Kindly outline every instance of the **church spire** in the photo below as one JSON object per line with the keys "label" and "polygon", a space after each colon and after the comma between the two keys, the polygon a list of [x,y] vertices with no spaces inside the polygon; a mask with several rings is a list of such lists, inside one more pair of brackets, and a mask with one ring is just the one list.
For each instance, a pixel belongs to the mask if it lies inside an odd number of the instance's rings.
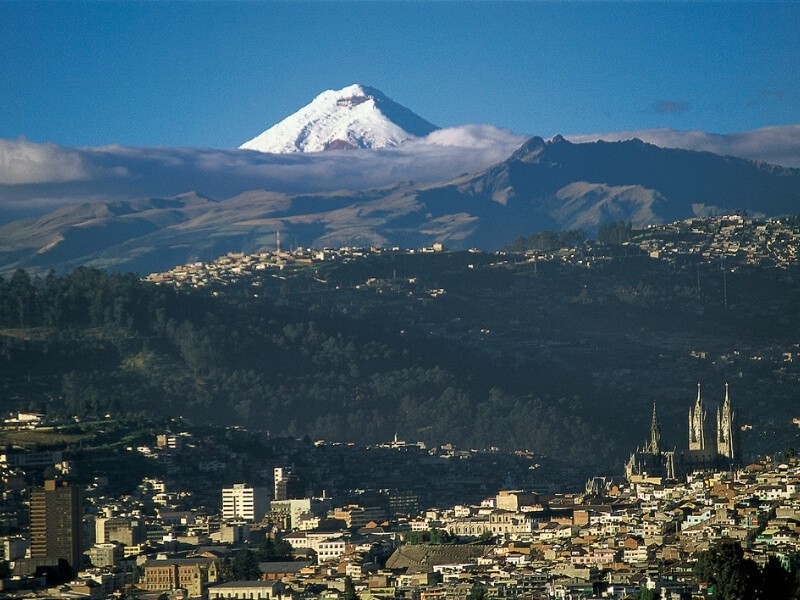
{"label": "church spire", "polygon": [[705,450],[705,437],[704,433],[706,414],[702,403],[701,386],[698,382],[697,389],[697,396],[695,406],[689,410],[689,450]]}
{"label": "church spire", "polygon": [[650,435],[649,450],[651,454],[661,454],[660,443],[661,433],[657,416],[656,404],[654,400],[653,409],[651,422]]}
{"label": "church spire", "polygon": [[717,453],[731,460],[735,460],[739,445],[735,443],[735,414],[732,408],[729,395],[729,386],[726,382],[725,389],[725,397],[722,407],[717,412]]}

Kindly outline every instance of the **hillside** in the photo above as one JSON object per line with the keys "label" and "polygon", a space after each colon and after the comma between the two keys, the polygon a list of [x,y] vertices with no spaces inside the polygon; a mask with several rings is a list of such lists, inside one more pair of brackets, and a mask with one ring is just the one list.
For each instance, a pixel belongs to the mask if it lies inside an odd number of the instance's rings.
{"label": "hillside", "polygon": [[[794,391],[798,380],[797,339],[798,279],[779,269],[754,267],[725,274],[712,265],[671,264],[634,255],[596,262],[592,269],[555,260],[529,264],[514,257],[467,252],[436,254],[391,253],[266,273],[258,280],[242,279],[231,285],[186,291],[139,282],[136,278],[80,269],[65,278],[30,279],[20,272],[0,285],[0,387],[8,409],[35,408],[64,416],[118,414],[182,415],[198,422],[259,424],[275,434],[365,442],[388,440],[397,432],[405,439],[465,446],[532,450],[544,460],[561,461],[592,471],[619,472],[623,456],[642,441],[653,402],[657,401],[666,443],[680,447],[685,440],[685,415],[699,380],[713,409],[727,381],[740,422],[749,426],[742,439],[746,457],[796,443]],[[703,290],[696,292],[698,271],[702,274]]]}

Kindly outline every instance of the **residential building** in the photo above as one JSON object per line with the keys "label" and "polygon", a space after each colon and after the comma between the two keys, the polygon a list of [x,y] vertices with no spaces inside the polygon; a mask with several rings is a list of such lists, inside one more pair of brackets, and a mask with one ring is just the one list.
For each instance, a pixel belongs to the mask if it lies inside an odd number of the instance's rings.
{"label": "residential building", "polygon": [[258,522],[262,520],[267,511],[267,493],[265,489],[253,487],[245,483],[241,483],[222,489],[222,517],[224,521],[241,520],[252,522]]}
{"label": "residential building", "polygon": [[65,482],[58,482],[54,480],[46,480],[43,487],[32,489],[30,497],[30,541],[31,559],[51,559],[55,565],[59,560],[66,560],[75,574],[81,565],[81,538],[82,504],[80,489]]}

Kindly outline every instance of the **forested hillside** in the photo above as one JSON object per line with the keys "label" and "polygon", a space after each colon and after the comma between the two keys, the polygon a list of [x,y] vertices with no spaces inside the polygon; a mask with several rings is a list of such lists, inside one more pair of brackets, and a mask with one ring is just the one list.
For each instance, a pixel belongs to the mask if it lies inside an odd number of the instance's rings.
{"label": "forested hillside", "polygon": [[148,413],[269,430],[272,434],[362,442],[388,441],[396,432],[407,440],[532,450],[541,456],[591,468],[616,469],[623,456],[643,440],[653,400],[658,402],[668,445],[683,444],[685,417],[697,381],[704,383],[712,409],[724,381],[730,381],[736,411],[754,427],[745,441],[750,452],[792,439],[793,365],[779,359],[798,339],[798,285],[790,276],[755,271],[727,274],[727,310],[722,304],[722,276],[715,270],[702,271],[703,288],[698,296],[695,267],[682,271],[639,256],[613,260],[590,269],[552,262],[535,265],[487,254],[458,253],[438,255],[392,255],[326,265],[224,287],[182,291],[139,281],[136,277],[79,269],[64,277],[32,278],[20,270],[0,284],[0,380],[4,409],[37,409],[62,417]]}

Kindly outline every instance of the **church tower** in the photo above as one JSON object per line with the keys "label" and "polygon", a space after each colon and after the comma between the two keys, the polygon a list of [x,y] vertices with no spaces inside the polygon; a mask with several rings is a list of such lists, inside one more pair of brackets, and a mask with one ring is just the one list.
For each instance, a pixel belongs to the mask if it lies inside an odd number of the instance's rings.
{"label": "church tower", "polygon": [[661,453],[660,443],[661,435],[661,431],[658,422],[655,402],[654,401],[650,432],[650,438],[648,447],[648,451],[652,454],[657,455]]}
{"label": "church tower", "polygon": [[726,382],[725,389],[725,395],[724,402],[721,408],[717,410],[717,452],[719,456],[724,457],[732,461],[736,460],[739,445],[735,443],[735,414],[732,409],[729,394],[729,387]]}
{"label": "church tower", "polygon": [[689,409],[689,450],[705,450],[705,437],[704,433],[705,427],[706,413],[703,408],[701,393],[701,387],[698,382],[697,391],[697,398],[694,407]]}

